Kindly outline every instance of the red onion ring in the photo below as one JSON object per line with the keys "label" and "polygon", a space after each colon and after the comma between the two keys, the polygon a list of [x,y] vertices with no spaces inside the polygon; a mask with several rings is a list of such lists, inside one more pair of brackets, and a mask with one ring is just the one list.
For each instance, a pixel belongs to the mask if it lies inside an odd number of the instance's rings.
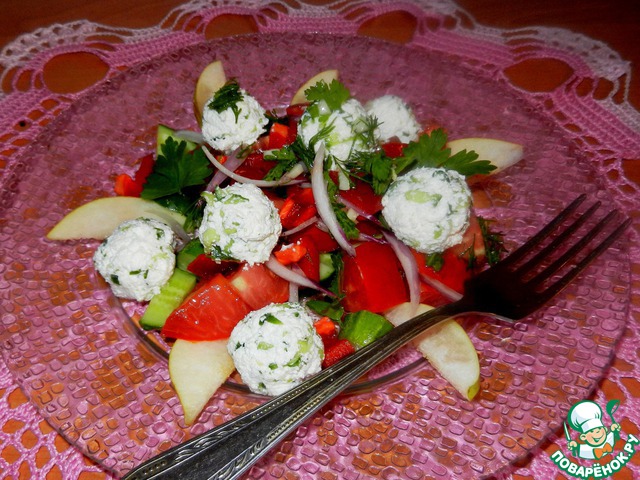
{"label": "red onion ring", "polygon": [[439,281],[440,280],[435,279],[424,274],[420,274],[420,279],[424,282],[432,287],[448,299],[452,301],[456,301],[462,298],[463,295]]}
{"label": "red onion ring", "polygon": [[420,279],[418,267],[415,259],[408,246],[403,243],[392,234],[384,231],[382,233],[398,258],[403,269],[408,283],[411,308],[412,308],[411,314],[413,315],[417,309],[420,302]]}
{"label": "red onion ring", "polygon": [[209,152],[207,148],[203,148],[204,153],[210,161],[217,169],[225,174],[230,178],[238,182],[252,184],[262,188],[272,187],[302,183],[303,180],[298,180],[288,177],[288,174],[284,174],[281,179],[274,181],[270,181],[251,179],[235,173],[227,168],[222,164]]}
{"label": "red onion ring", "polygon": [[350,243],[343,230],[339,224],[331,205],[324,177],[324,171],[325,149],[324,145],[320,143],[315,157],[311,174],[311,179],[312,189],[318,214],[338,244],[351,256],[355,256],[355,248]]}
{"label": "red onion ring", "polygon": [[302,274],[294,271],[286,267],[279,262],[277,260],[272,254],[266,264],[266,265],[273,273],[286,280],[299,286],[311,288],[319,291],[329,296],[335,296],[334,294],[317,283],[312,281]]}
{"label": "red onion ring", "polygon": [[318,222],[318,217],[314,215],[314,216],[295,227],[285,231],[280,235],[282,236],[287,236],[292,235]]}

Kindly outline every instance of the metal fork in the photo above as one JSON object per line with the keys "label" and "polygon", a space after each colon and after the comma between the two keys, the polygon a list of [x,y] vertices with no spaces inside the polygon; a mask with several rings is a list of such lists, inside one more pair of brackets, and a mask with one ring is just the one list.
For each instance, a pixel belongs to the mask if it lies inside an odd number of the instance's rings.
{"label": "metal fork", "polygon": [[[616,210],[612,211],[584,233],[579,229],[588,221],[594,222],[594,215],[600,206],[598,201],[564,228],[564,223],[573,218],[586,197],[582,194],[532,238],[503,260],[466,283],[464,296],[459,300],[419,315],[397,327],[383,337],[289,391],[238,417],[167,451],[149,460],[126,475],[123,479],[130,480],[170,478],[175,479],[236,479],[245,472],[260,458],[292,431],[359,377],[422,332],[444,320],[463,313],[483,313],[512,322],[525,318],[545,304],[565,287],[593,260],[610,246],[630,224],[630,219],[613,222],[620,216]],[[553,256],[571,239],[580,236],[578,240],[557,256]],[[591,243],[597,244],[588,249]]]}

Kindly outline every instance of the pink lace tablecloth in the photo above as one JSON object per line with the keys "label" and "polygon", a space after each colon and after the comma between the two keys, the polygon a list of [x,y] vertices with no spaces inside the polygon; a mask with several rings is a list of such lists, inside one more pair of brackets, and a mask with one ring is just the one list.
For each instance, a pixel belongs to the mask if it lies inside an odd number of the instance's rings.
{"label": "pink lace tablecloth", "polygon": [[[617,54],[598,41],[563,30],[540,28],[507,31],[485,28],[472,22],[467,14],[449,1],[365,2],[339,2],[323,7],[293,6],[293,2],[211,2],[194,0],[177,8],[157,27],[141,30],[114,29],[85,21],[43,29],[21,37],[4,49],[0,57],[4,70],[3,82],[10,91],[0,96],[0,136],[5,147],[0,152],[0,183],[4,192],[13,192],[20,181],[21,155],[53,120],[92,91],[60,95],[47,89],[43,80],[44,67],[53,57],[70,52],[87,52],[100,58],[108,68],[105,83],[131,66],[205,41],[205,28],[221,14],[244,15],[253,18],[260,32],[306,32],[357,35],[365,23],[389,12],[403,11],[416,19],[415,31],[407,47],[445,53],[467,68],[519,90],[517,85],[511,85],[507,71],[525,60],[552,58],[567,65],[572,73],[561,85],[549,92],[518,92],[536,112],[558,127],[598,172],[598,183],[635,222],[629,237],[629,254],[632,265],[628,291],[630,296],[627,328],[616,348],[612,365],[603,365],[604,377],[591,396],[600,406],[615,398],[621,401],[616,417],[625,433],[640,436],[640,385],[637,379],[640,274],[639,209],[638,185],[626,179],[623,164],[636,158],[640,149],[640,114],[625,101],[629,67]],[[429,441],[430,435],[437,440],[439,426],[429,426],[430,414],[420,406],[420,393],[412,392],[416,410],[412,419],[423,419],[423,435],[413,434],[411,422],[403,422],[402,416],[377,396],[337,404],[336,409],[349,409],[361,415],[359,445],[347,445],[354,439],[345,432],[346,444],[334,446],[349,452],[341,464],[294,438],[287,440],[271,465],[261,464],[250,473],[250,478],[409,478],[414,479],[451,477],[470,466],[479,478],[487,474],[482,467],[482,448],[460,452],[458,456],[449,457],[437,449],[448,447]],[[80,442],[78,449],[70,448],[48,424],[33,404],[44,405],[41,397],[36,403],[26,400],[20,386],[33,393],[28,374],[17,379],[7,366],[17,364],[14,357],[10,362],[0,361],[0,446],[0,472],[3,478],[46,478],[56,472],[63,478],[111,478],[119,468],[107,460],[105,469],[88,460],[83,454],[104,459],[99,451],[91,451],[91,444]],[[549,455],[558,450],[567,452],[563,431],[546,437],[522,431],[522,437],[492,437],[490,429],[481,433],[479,443],[500,444],[500,450],[507,461],[513,449],[530,452],[515,465],[490,474],[502,478],[563,478]],[[0,335],[5,360],[10,358],[19,306],[11,304],[13,299],[4,295]],[[11,252],[0,242],[2,290],[16,277]],[[640,478],[640,458],[635,457],[612,478]],[[603,99],[585,85],[595,85],[601,80],[609,81],[615,88]],[[430,461],[431,454],[447,457],[451,464]],[[0,196],[3,213],[11,201],[10,194]],[[391,435],[387,416],[395,418]]]}

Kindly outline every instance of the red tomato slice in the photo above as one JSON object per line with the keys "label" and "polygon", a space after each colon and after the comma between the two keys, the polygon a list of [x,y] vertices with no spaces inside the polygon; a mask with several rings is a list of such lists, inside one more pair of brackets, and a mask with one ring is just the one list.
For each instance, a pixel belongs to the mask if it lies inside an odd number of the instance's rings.
{"label": "red tomato slice", "polygon": [[408,292],[400,264],[395,253],[389,245],[372,242],[365,242],[356,247],[356,255],[352,257],[345,253],[342,257],[344,262],[343,281],[343,288],[345,295],[343,305],[347,311],[369,310],[375,313],[379,313],[408,300]]}
{"label": "red tomato slice", "polygon": [[209,280],[191,294],[187,298],[167,319],[161,331],[164,336],[168,338],[183,339],[193,341],[203,341],[216,340],[228,338],[235,325],[252,310],[241,298],[223,275],[219,274]]}
{"label": "red tomato slice", "polygon": [[442,268],[438,271],[426,265],[426,256],[418,252],[412,251],[416,260],[420,273],[426,275],[439,281],[448,287],[459,293],[464,293],[464,282],[471,277],[472,271],[468,269],[468,260],[458,255],[454,247],[444,251],[442,255],[444,260]]}
{"label": "red tomato slice", "polygon": [[399,142],[388,142],[381,145],[382,149],[388,157],[393,158],[401,157],[403,154],[403,149],[407,144]]}
{"label": "red tomato slice", "polygon": [[370,215],[374,215],[382,210],[381,196],[375,194],[370,184],[358,179],[353,179],[354,185],[351,189],[340,191],[340,196],[364,212]]}
{"label": "red tomato slice", "polygon": [[246,265],[235,272],[229,277],[229,281],[232,286],[238,293],[242,299],[252,310],[256,310],[272,303],[279,303],[287,301],[289,297],[289,282],[276,275],[263,264],[257,264],[252,266]]}
{"label": "red tomato slice", "polygon": [[473,246],[473,249],[476,260],[479,264],[484,260],[486,254],[483,236],[477,216],[472,213],[470,217],[469,226],[463,236],[462,242],[458,245],[451,247],[452,251],[468,260],[470,247]]}
{"label": "red tomato slice", "polygon": [[228,261],[217,262],[205,254],[200,254],[187,266],[187,270],[201,279],[206,279],[220,273],[227,274],[238,266],[240,262]]}

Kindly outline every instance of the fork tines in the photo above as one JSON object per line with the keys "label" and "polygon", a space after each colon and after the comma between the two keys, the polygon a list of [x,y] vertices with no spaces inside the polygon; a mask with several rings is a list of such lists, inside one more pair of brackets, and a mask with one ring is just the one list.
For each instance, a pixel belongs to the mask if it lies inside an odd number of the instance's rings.
{"label": "fork tines", "polygon": [[630,219],[620,219],[621,215],[615,208],[598,219],[597,213],[601,206],[600,200],[594,203],[582,213],[577,212],[586,199],[584,194],[577,198],[532,238],[505,259],[511,268],[523,260],[515,269],[522,275],[526,276],[527,285],[534,289],[538,289],[548,280],[556,274],[562,274],[549,289],[549,294],[554,295],[568,284],[589,264],[615,241],[631,223]]}

